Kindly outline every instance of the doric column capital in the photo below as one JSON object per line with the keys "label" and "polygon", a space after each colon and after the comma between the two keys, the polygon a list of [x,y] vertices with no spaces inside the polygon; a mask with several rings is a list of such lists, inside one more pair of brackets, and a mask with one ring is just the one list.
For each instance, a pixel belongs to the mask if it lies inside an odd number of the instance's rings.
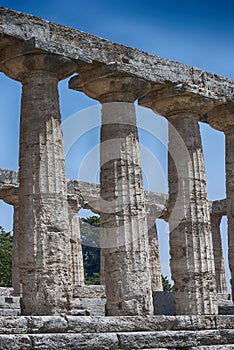
{"label": "doric column capital", "polygon": [[81,71],[79,75],[74,77],[70,79],[69,85],[70,89],[72,89],[84,92],[88,96],[97,100],[102,103],[113,102],[133,102],[137,99],[142,96],[148,91],[150,87],[150,83],[143,79],[128,75],[129,74],[121,73],[116,71],[113,66],[107,66],[102,66]]}
{"label": "doric column capital", "polygon": [[15,207],[19,206],[19,187],[14,185],[7,184],[5,185],[0,186],[0,199],[4,201],[6,203]]}
{"label": "doric column capital", "polygon": [[148,202],[148,204],[146,201],[147,217],[148,219],[154,221],[159,218],[164,220],[167,221],[168,221],[168,213],[167,203],[165,203],[165,205],[158,204],[153,204]]}
{"label": "doric column capital", "polygon": [[149,93],[139,100],[139,105],[151,108],[154,112],[167,118],[174,117],[178,115],[184,114],[189,115],[194,115],[198,119],[209,110],[213,107],[214,102],[212,100],[190,92],[186,91],[181,84],[174,86],[167,86],[160,88],[158,87]]}
{"label": "doric column capital", "polygon": [[58,81],[66,78],[73,74],[77,70],[77,66],[75,62],[68,58],[59,55],[27,50],[23,45],[16,44],[18,45],[11,46],[1,51],[0,58],[0,65],[1,69],[6,75],[15,80],[21,81],[22,83],[27,82],[27,79],[29,79],[33,73],[46,73],[55,77]]}
{"label": "doric column capital", "polygon": [[225,104],[219,105],[213,108],[208,114],[208,121],[209,123],[213,128],[224,132],[227,133],[232,130],[234,131],[234,104],[230,102]]}

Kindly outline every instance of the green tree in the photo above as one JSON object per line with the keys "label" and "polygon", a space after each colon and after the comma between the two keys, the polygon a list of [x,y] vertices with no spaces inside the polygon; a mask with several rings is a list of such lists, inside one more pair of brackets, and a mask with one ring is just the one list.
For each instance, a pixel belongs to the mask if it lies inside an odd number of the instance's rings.
{"label": "green tree", "polygon": [[13,236],[11,232],[5,232],[4,228],[0,226],[0,286],[3,287],[10,287],[12,284],[12,254]]}
{"label": "green tree", "polygon": [[167,276],[162,275],[162,280],[163,290],[166,291],[172,291],[172,286],[170,282],[169,281]]}
{"label": "green tree", "polygon": [[96,216],[91,216],[87,218],[81,218],[81,239],[83,255],[84,260],[85,278],[85,284],[100,284],[100,217]]}

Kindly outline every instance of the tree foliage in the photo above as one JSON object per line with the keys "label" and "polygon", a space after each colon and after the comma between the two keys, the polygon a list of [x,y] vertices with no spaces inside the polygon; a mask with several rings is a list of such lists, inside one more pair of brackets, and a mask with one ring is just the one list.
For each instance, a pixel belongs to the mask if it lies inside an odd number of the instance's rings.
{"label": "tree foliage", "polygon": [[172,286],[170,282],[169,281],[167,276],[162,275],[162,280],[163,290],[166,291],[172,291]]}
{"label": "tree foliage", "polygon": [[85,284],[100,284],[100,217],[96,216],[91,216],[87,218],[81,218],[80,223],[81,221],[81,239],[83,255],[84,260],[85,278]]}
{"label": "tree foliage", "polygon": [[11,233],[12,232],[5,232],[4,228],[0,226],[0,286],[3,287],[10,287],[12,284],[12,253],[13,237]]}

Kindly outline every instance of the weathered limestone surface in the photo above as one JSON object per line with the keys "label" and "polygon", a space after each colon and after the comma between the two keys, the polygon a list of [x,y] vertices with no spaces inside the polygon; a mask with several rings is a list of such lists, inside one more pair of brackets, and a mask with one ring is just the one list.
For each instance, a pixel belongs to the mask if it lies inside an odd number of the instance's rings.
{"label": "weathered limestone surface", "polygon": [[107,317],[93,316],[26,316],[0,317],[0,334],[21,334],[60,333],[106,333],[129,332],[134,332],[139,331],[143,332],[166,331],[180,331],[178,330],[187,331],[199,330],[234,329],[234,316],[228,316],[219,315],[215,316],[163,316],[152,316],[148,317],[140,316],[112,316]]}
{"label": "weathered limestone surface", "polygon": [[[82,257],[82,249],[80,244],[79,219],[77,213],[81,206],[86,208],[88,207],[97,212],[100,213],[100,185],[81,181],[72,180],[68,180],[67,186],[68,196],[69,210],[70,226],[77,239],[71,238],[71,246],[72,250],[71,255],[73,270],[73,284],[84,284],[83,260]],[[155,193],[149,191],[145,191],[148,226],[150,267],[152,290],[157,291],[163,290],[162,284],[159,251],[157,233],[157,229],[155,223],[155,219],[160,217],[162,218],[166,217],[166,207],[167,195]],[[16,170],[11,172],[8,170],[0,169],[0,180],[2,180],[0,184],[0,197],[9,203],[14,204],[18,199],[17,195],[18,185],[18,178]],[[105,284],[104,273],[105,269],[104,260],[102,254],[101,265],[102,284]],[[15,254],[15,262],[14,266],[18,269],[17,254]],[[19,287],[16,283],[15,290],[18,291]],[[16,278],[19,278],[17,272],[16,273]]]}
{"label": "weathered limestone surface", "polygon": [[118,334],[121,349],[132,349],[130,348],[140,349],[144,348],[150,345],[152,349],[152,347],[170,347],[181,348],[185,347],[189,348],[193,347],[197,347],[201,345],[217,345],[231,343],[233,342],[234,332],[233,330],[226,331],[212,330],[210,331],[199,332],[195,331],[177,331],[172,332],[168,331],[154,332],[148,332],[121,333]]}
{"label": "weathered limestone surface", "polygon": [[[170,118],[170,122],[179,133],[187,147],[189,153],[190,159],[176,159],[180,161],[175,163],[176,156],[173,160],[173,155],[177,142],[174,138],[174,130],[169,133],[169,152],[171,152],[169,156],[169,201],[173,202],[178,192],[178,187],[184,186],[183,193],[179,200],[179,209],[184,210],[182,219],[180,223],[177,220],[177,212],[174,223],[172,217],[172,229],[170,239],[171,267],[173,279],[175,284],[173,291],[175,299],[177,313],[182,314],[192,313],[199,314],[210,314],[217,313],[217,309],[215,275],[215,271],[212,240],[206,187],[203,155],[198,123],[192,114],[184,117],[177,115],[175,119]],[[178,184],[175,180],[175,175],[179,166],[184,170],[184,174],[178,174]]]}
{"label": "weathered limestone surface", "polygon": [[81,310],[83,313],[85,310],[85,315],[96,316],[105,316],[105,313],[106,299],[97,298],[91,299],[93,298],[74,298],[72,302],[72,315],[80,315]]}
{"label": "weathered limestone surface", "polygon": [[[105,316],[105,309],[106,299],[105,286],[93,285],[85,285],[81,286],[73,286],[73,295],[71,315],[78,316]],[[173,293],[162,291],[153,291],[153,295],[154,315],[176,315]],[[6,316],[21,315],[20,302],[19,304],[20,297],[12,297],[12,288],[0,288],[0,316]],[[222,294],[218,293],[218,299],[219,315],[234,315],[234,307],[230,294]]]}
{"label": "weathered limestone surface", "polygon": [[[82,250],[80,238],[80,227],[79,218],[76,213],[84,206],[84,201],[79,189],[79,183],[75,180],[71,180],[67,182],[67,189],[68,193],[67,197],[69,214],[69,225],[71,232],[70,242],[71,244],[71,257],[72,277],[74,285],[84,285],[84,272]],[[18,172],[13,170],[0,169],[0,199],[4,200],[7,203],[14,206],[14,225],[13,230],[14,234],[13,239],[13,251],[12,274],[12,283],[14,290],[14,295],[20,295],[21,290],[20,285],[19,253],[18,238],[19,240],[19,224],[18,219],[19,211],[19,189]]]}
{"label": "weathered limestone surface", "polygon": [[136,49],[111,42],[89,34],[67,27],[50,22],[39,18],[0,7],[0,19],[1,47],[10,46],[23,40],[28,50],[38,49],[44,51],[57,54],[62,54],[67,57],[76,60],[80,66],[83,62],[109,64],[115,62],[114,67],[115,70],[137,76],[153,82],[156,86],[165,85],[174,85],[200,95],[224,101],[229,100],[233,100],[234,84],[233,80],[222,77],[215,74],[208,73],[196,68],[187,66],[183,64],[146,53]]}
{"label": "weathered limestone surface", "polygon": [[232,112],[229,116],[232,120],[232,127],[225,130],[225,134],[226,156],[226,184],[227,206],[228,230],[228,248],[229,266],[231,273],[232,299],[234,303],[234,233],[234,176],[234,125],[233,121],[234,111],[232,108]]}
{"label": "weathered limestone surface", "polygon": [[[104,308],[105,294],[101,287],[94,291],[77,286],[83,284],[83,272],[79,225],[77,212],[83,203],[77,183],[73,182],[73,189],[67,193],[57,87],[58,81],[78,71],[79,76],[71,80],[70,86],[81,91],[103,103],[103,112],[101,138],[101,179],[100,198],[92,198],[88,204],[101,214],[102,238],[107,299],[107,314],[112,315],[130,315],[130,317],[74,317],[70,316],[30,317],[0,317],[0,349],[50,350],[69,349],[95,350],[100,349],[197,349],[234,349],[234,318],[215,316],[217,308],[214,258],[204,171],[204,164],[199,129],[197,121],[202,120],[225,132],[226,138],[226,172],[227,202],[216,202],[211,206],[215,247],[216,278],[220,292],[225,289],[222,251],[219,228],[219,219],[226,211],[228,218],[229,242],[229,262],[232,275],[232,286],[234,298],[234,169],[233,165],[234,129],[234,81],[98,38],[82,32],[0,7],[0,70],[13,79],[21,81],[23,85],[21,120],[19,190],[14,175],[8,173],[4,185],[0,174],[0,196],[15,207],[13,278],[15,294],[19,294],[21,281],[23,288],[23,314],[45,315],[72,314],[71,307],[82,308],[81,299],[92,306],[92,293],[100,293],[102,313]],[[143,102],[169,119],[169,185],[170,189],[169,204],[149,201],[146,208],[143,189],[137,130],[133,101],[146,94]],[[169,317],[143,317],[134,315],[150,315],[152,311],[150,264],[153,289],[160,288],[160,268],[155,220],[158,216],[170,222],[171,265],[177,314],[210,314],[206,317],[195,316]],[[19,298],[12,299],[0,296],[0,304],[8,307],[7,312],[10,316],[19,309]],[[72,306],[71,301],[72,295],[77,295]],[[150,228],[148,238],[147,215]],[[150,242],[151,261],[148,255]],[[72,289],[72,282],[77,285]]]}
{"label": "weathered limestone surface", "polygon": [[[83,208],[90,207],[94,211],[100,212],[100,184],[87,182],[83,181],[71,180],[68,179],[68,191],[68,197],[70,193],[73,196],[74,183],[78,183],[78,187],[82,196],[84,200]],[[0,167],[0,198],[6,202],[13,205],[13,199],[9,198],[15,195],[18,201],[18,188],[19,184],[18,179],[18,172],[14,170],[2,169]],[[147,211],[151,215],[155,215],[156,218],[161,218],[167,221],[168,219],[167,206],[168,208],[168,195],[163,193],[157,193],[150,191],[144,191]],[[210,201],[209,202],[210,213],[224,216],[227,215],[226,199]]]}
{"label": "weathered limestone surface", "polygon": [[174,285],[173,291],[177,314],[214,314],[218,312],[216,294],[215,271],[210,220],[206,186],[204,163],[199,126],[197,120],[200,113],[205,113],[206,108],[212,108],[213,103],[204,99],[195,98],[192,94],[180,92],[173,89],[163,89],[152,92],[140,101],[141,104],[151,107],[156,112],[166,117],[169,121],[169,145],[168,149],[169,155],[168,165],[169,181],[169,211],[171,268]]}
{"label": "weathered limestone surface", "polygon": [[18,187],[19,183],[18,178],[18,172],[13,170],[4,169],[0,169],[0,186],[9,184],[12,187],[14,185]]}
{"label": "weathered limestone surface", "polygon": [[219,215],[223,216],[227,215],[227,206],[226,199],[221,199],[223,200],[217,200],[211,201],[209,202],[210,206],[210,213],[214,215]]}
{"label": "weathered limestone surface", "polygon": [[78,317],[69,316],[65,317],[53,316],[24,316],[20,317],[0,317],[0,350],[25,349],[31,349],[49,350],[56,349],[61,350],[65,349],[70,350],[81,349],[85,350],[120,349],[158,349],[159,347],[164,349],[193,348],[199,348],[214,346],[212,349],[232,349],[234,336],[233,325],[233,317],[227,316],[210,316],[206,317],[192,316],[164,316],[144,317],[140,316],[130,317]]}
{"label": "weathered limestone surface", "polygon": [[116,334],[92,334],[86,333],[85,335],[81,334],[57,334],[43,335],[45,334],[37,335],[0,335],[0,349],[3,350],[13,349],[20,350],[64,350],[62,349],[74,350],[78,349],[83,350],[115,350],[118,345],[118,339]]}
{"label": "weathered limestone surface", "polygon": [[14,295],[19,296],[21,293],[21,279],[20,275],[19,258],[19,238],[20,234],[19,223],[19,204],[16,204],[14,207],[13,227],[13,231],[14,235],[13,235],[12,256],[12,286],[14,291]]}
{"label": "weathered limestone surface", "polygon": [[84,285],[82,286],[73,286],[73,294],[75,298],[106,298],[105,286],[103,285]]}
{"label": "weathered limestone surface", "polygon": [[[62,349],[74,350],[78,349],[85,350],[91,350],[142,349],[156,350],[161,349],[177,349],[181,348],[196,349],[209,349],[213,350],[222,349],[234,349],[234,345],[232,344],[233,330],[220,331],[211,331],[200,332],[194,331],[176,331],[172,332],[168,331],[154,332],[148,332],[122,333],[114,334],[110,333],[106,334],[92,334],[86,333],[85,335],[81,334],[53,334],[47,335],[43,334],[39,335],[32,334],[26,335],[0,335],[0,349],[3,350],[17,349],[22,350],[64,350]],[[213,344],[213,346],[209,346],[209,344]]]}
{"label": "weathered limestone surface", "polygon": [[82,252],[81,240],[80,221],[78,216],[78,212],[82,207],[84,201],[79,189],[78,181],[73,180],[73,181],[68,182],[67,186],[68,188],[68,205],[69,223],[71,234],[70,240],[71,246],[71,257],[72,279],[73,285],[84,285],[85,278],[84,277],[83,255]]}
{"label": "weathered limestone surface", "polygon": [[216,215],[212,214],[210,215],[211,223],[212,234],[213,246],[214,256],[215,268],[216,284],[217,292],[220,293],[227,293],[226,275],[225,273],[224,258],[222,244],[220,228],[220,224],[222,217],[221,215]]}
{"label": "weathered limestone surface", "polygon": [[14,291],[12,287],[0,287],[0,296],[5,296],[7,297],[12,296]]}
{"label": "weathered limestone surface", "polygon": [[79,218],[77,214],[77,211],[69,207],[68,211],[69,213],[69,218],[71,234],[70,242],[71,244],[71,259],[72,279],[73,285],[83,285],[84,283],[84,273],[83,258],[81,242],[80,223]]}
{"label": "weathered limestone surface", "polygon": [[149,261],[150,267],[151,281],[151,285],[152,291],[163,291],[162,280],[162,276],[159,251],[158,238],[157,229],[155,221],[156,218],[153,215],[153,217],[148,214],[147,217],[148,230],[149,248]]}
{"label": "weathered limestone surface", "polygon": [[228,247],[229,265],[231,273],[232,295],[234,301],[234,233],[234,185],[234,145],[234,105],[230,103],[226,105],[220,105],[216,107],[208,114],[208,118],[210,125],[216,129],[223,131],[225,134],[225,143],[226,183],[226,194],[227,198],[226,201],[227,207],[228,229]]}
{"label": "weathered limestone surface", "polygon": [[5,49],[1,54],[1,67],[8,76],[22,82],[21,128],[20,139],[19,204],[19,248],[20,276],[22,283],[22,309],[24,314],[54,314],[68,311],[71,294],[71,282],[69,260],[69,226],[67,204],[67,191],[62,136],[60,122],[60,117],[58,93],[58,81],[72,74],[77,66],[69,60],[59,56],[25,52],[25,47],[19,46],[17,56],[13,49]]}
{"label": "weathered limestone surface", "polygon": [[95,70],[81,72],[79,76],[71,79],[70,87],[84,92],[90,97],[98,99],[102,104],[101,153],[101,173],[100,177],[101,209],[101,246],[105,259],[105,275],[107,302],[107,315],[122,315],[153,314],[153,309],[150,278],[148,248],[147,223],[139,148],[134,102],[136,98],[142,94],[148,86],[145,81],[132,78],[125,75],[111,74],[103,68]]}
{"label": "weathered limestone surface", "polygon": [[[152,291],[158,291],[162,290],[161,271],[158,247],[157,238],[157,230],[155,224],[155,218],[162,218],[167,221],[169,220],[167,207],[168,205],[168,199],[167,195],[145,191],[145,196],[148,220],[150,219],[150,223],[148,222],[149,249]],[[222,246],[220,232],[219,222],[222,216],[227,215],[226,199],[211,201],[209,203],[211,218],[215,264],[215,270],[217,289],[217,293],[226,293],[226,279],[224,267]],[[84,208],[88,208],[100,214],[100,185],[98,184],[72,180],[68,180],[67,186],[68,190],[68,202],[73,200],[78,197],[80,203]],[[0,169],[0,198],[10,204],[15,206],[18,201],[18,172],[11,170]],[[82,253],[80,245],[77,250],[74,250],[71,256],[72,261],[77,261],[77,265],[79,273],[74,275],[74,278],[78,280],[76,284],[82,284],[83,275],[82,261],[78,252]],[[19,287],[17,280],[19,279],[18,274],[17,249],[15,244],[14,265],[13,269],[14,281],[16,278],[16,283],[14,283],[14,288],[17,296]],[[101,267],[102,283],[105,284],[104,273],[105,268],[103,258],[101,258]],[[75,212],[79,211],[80,205],[72,211],[72,218],[74,214],[75,221],[77,221]],[[77,223],[74,227],[77,229]]]}
{"label": "weathered limestone surface", "polygon": [[21,315],[20,303],[20,299],[19,297],[11,296],[0,296],[0,316],[17,316]]}
{"label": "weathered limestone surface", "polygon": [[73,289],[73,298],[74,298],[72,303],[73,309],[86,309],[89,313],[90,316],[105,316],[105,311],[106,297],[105,286],[103,285],[84,285],[82,286],[74,286]]}

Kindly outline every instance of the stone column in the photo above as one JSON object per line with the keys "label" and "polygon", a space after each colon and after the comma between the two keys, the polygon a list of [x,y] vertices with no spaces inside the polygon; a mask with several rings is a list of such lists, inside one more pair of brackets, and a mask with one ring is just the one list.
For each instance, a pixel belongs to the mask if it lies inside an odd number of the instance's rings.
{"label": "stone column", "polygon": [[84,280],[84,273],[83,258],[81,242],[80,223],[78,215],[78,211],[69,206],[69,218],[71,234],[70,243],[71,241],[71,259],[72,279],[73,285],[80,285],[78,286],[84,285],[85,281]]}
{"label": "stone column", "polygon": [[71,191],[69,187],[71,180],[68,186],[69,195],[68,193],[68,206],[69,218],[71,237],[70,236],[71,250],[71,262],[72,278],[73,286],[80,286],[85,284],[82,247],[81,242],[81,238],[80,221],[78,216],[78,212],[81,208],[83,203],[83,198],[80,193],[77,182],[73,180],[73,187]]}
{"label": "stone column", "polygon": [[100,283],[101,285],[105,285],[106,284],[105,279],[105,256],[103,250],[104,249],[100,249]]}
{"label": "stone column", "polygon": [[221,105],[214,108],[208,115],[209,124],[216,129],[225,132],[225,152],[226,174],[226,194],[227,208],[228,230],[228,248],[229,266],[231,273],[231,277],[232,297],[234,302],[234,106],[231,102],[227,104]]}
{"label": "stone column", "polygon": [[227,293],[226,277],[225,273],[224,260],[222,244],[220,228],[220,224],[222,217],[222,215],[217,215],[211,214],[211,224],[212,232],[213,246],[214,252],[215,270],[216,282],[217,292],[220,293]]}
{"label": "stone column", "polygon": [[149,106],[156,112],[166,117],[169,122],[169,144],[168,148],[169,154],[168,164],[169,180],[169,214],[170,240],[171,270],[174,283],[173,291],[177,314],[216,314],[218,311],[215,278],[214,260],[210,219],[207,195],[203,153],[198,122],[199,113],[206,105],[206,101],[202,101],[195,95],[178,91],[174,88],[166,88],[153,92],[140,101],[141,104]]}
{"label": "stone column", "polygon": [[13,225],[13,235],[12,258],[12,282],[13,292],[15,296],[20,296],[21,294],[21,282],[20,278],[19,255],[19,201],[19,191],[18,186],[17,186],[10,184],[5,184],[7,185],[1,187],[0,199],[1,199],[8,204],[13,206],[14,208]]}
{"label": "stone column", "polygon": [[74,78],[70,81],[70,87],[84,92],[89,96],[98,100],[102,103],[101,152],[101,172],[100,176],[101,196],[101,245],[105,259],[105,275],[107,302],[106,310],[108,315],[148,315],[153,313],[148,248],[147,222],[141,169],[139,145],[134,102],[145,90],[148,84],[143,80],[117,73],[108,66],[89,71],[81,72],[79,76]]}
{"label": "stone column", "polygon": [[14,208],[13,229],[13,237],[12,258],[12,282],[13,292],[15,296],[20,296],[21,294],[21,282],[20,277],[19,256],[19,205],[15,205]]}
{"label": "stone column", "polygon": [[156,217],[148,214],[147,216],[148,228],[149,250],[150,274],[151,272],[151,283],[152,291],[163,291],[162,280],[162,276],[160,259],[158,241],[158,237],[156,223],[155,224]]}
{"label": "stone column", "polygon": [[70,246],[69,225],[67,203],[67,185],[66,181],[62,134],[61,130],[58,91],[58,81],[71,75],[77,67],[72,61],[61,56],[39,53],[30,53],[11,57],[11,50],[5,54],[5,60],[2,64],[5,73],[12,78],[22,82],[21,119],[20,123],[19,196],[19,228],[20,232],[19,243],[19,254],[22,285],[22,314],[27,315],[53,315],[67,313],[70,308],[70,299],[72,295],[72,290],[70,268]]}

